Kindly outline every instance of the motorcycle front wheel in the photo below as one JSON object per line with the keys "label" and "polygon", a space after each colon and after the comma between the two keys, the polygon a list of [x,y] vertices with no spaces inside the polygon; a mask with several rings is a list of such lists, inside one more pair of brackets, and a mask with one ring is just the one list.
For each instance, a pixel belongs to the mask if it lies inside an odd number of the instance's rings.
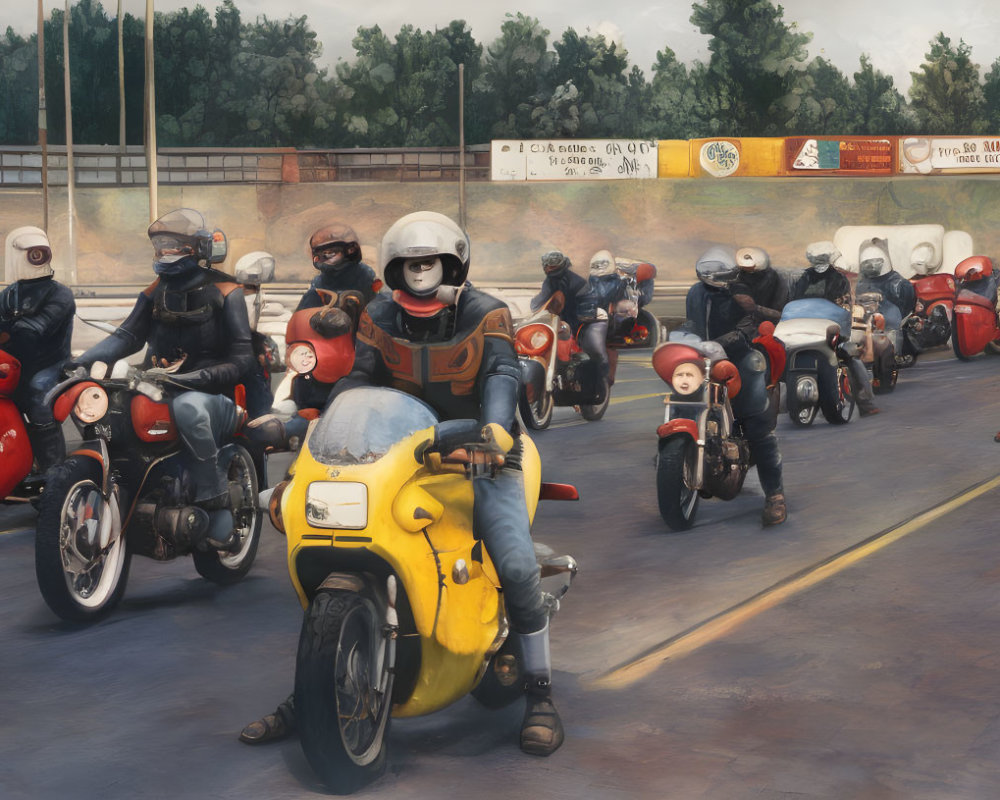
{"label": "motorcycle front wheel", "polygon": [[196,569],[201,576],[219,585],[230,585],[236,583],[246,575],[255,559],[259,543],[262,523],[262,513],[257,505],[258,491],[257,468],[250,453],[244,447],[236,445],[231,451],[232,455],[228,465],[228,479],[230,486],[230,495],[234,498],[232,511],[236,537],[231,549],[224,551],[193,551],[192,555]]}
{"label": "motorcycle front wheel", "polygon": [[319,592],[309,605],[302,626],[297,657],[295,683],[295,709],[302,748],[312,768],[327,787],[336,793],[347,794],[356,791],[382,774],[386,763],[386,737],[389,729],[393,680],[392,665],[385,663],[386,641],[382,633],[382,623],[372,602],[352,592],[338,590]]}
{"label": "motorcycle front wheel", "polygon": [[518,398],[518,405],[521,416],[526,426],[534,430],[545,430],[550,424],[553,416],[554,402],[552,392],[544,391],[544,398],[529,401],[523,387]]}
{"label": "motorcycle front wheel", "polygon": [[637,324],[641,325],[647,330],[647,334],[641,341],[637,341],[634,346],[639,347],[649,347],[655,349],[660,342],[660,324],[658,319],[647,309],[644,308],[639,310],[637,318]]}
{"label": "motorcycle front wheel", "polygon": [[604,415],[609,405],[611,392],[609,380],[604,377],[604,398],[602,402],[597,404],[580,404],[579,407],[581,416],[586,420],[591,421],[596,421],[601,419]]}
{"label": "motorcycle front wheel", "polygon": [[845,424],[849,422],[855,409],[856,401],[849,381],[848,368],[843,365],[839,365],[836,374],[837,387],[835,392],[821,392],[821,409],[824,417],[828,423],[835,425]]}
{"label": "motorcycle front wheel", "polygon": [[806,427],[811,425],[815,419],[819,409],[816,403],[800,399],[798,389],[799,382],[807,380],[807,376],[800,375],[790,384],[786,384],[787,390],[786,405],[791,422],[795,425],[801,427]]}
{"label": "motorcycle front wheel", "polygon": [[107,500],[101,494],[102,466],[89,456],[73,456],[49,472],[45,491],[42,495],[36,530],[35,553],[36,576],[41,593],[48,606],[62,619],[75,622],[92,622],[104,616],[120,602],[126,588],[131,556],[121,528],[120,500],[115,486]]}
{"label": "motorcycle front wheel", "polygon": [[895,362],[895,355],[892,347],[886,347],[882,352],[877,354],[873,364],[872,386],[875,394],[885,394],[890,393],[894,390],[898,377],[898,368]]}
{"label": "motorcycle front wheel", "polygon": [[695,460],[695,445],[689,438],[678,436],[660,440],[657,462],[657,496],[661,516],[669,528],[675,531],[689,530],[694,523],[699,501],[699,494],[694,484]]}

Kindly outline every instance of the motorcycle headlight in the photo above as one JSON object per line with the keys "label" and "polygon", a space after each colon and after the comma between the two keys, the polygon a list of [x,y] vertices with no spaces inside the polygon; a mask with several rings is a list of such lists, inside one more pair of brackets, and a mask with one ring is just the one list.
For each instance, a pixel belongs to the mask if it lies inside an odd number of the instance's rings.
{"label": "motorcycle headlight", "polygon": [[106,391],[101,386],[89,386],[81,392],[77,399],[73,409],[74,416],[84,424],[92,424],[105,416],[109,403]]}
{"label": "motorcycle headlight", "polygon": [[553,340],[553,335],[551,330],[548,326],[540,324],[532,324],[518,330],[515,336],[515,347],[519,353],[530,356],[537,356],[542,354],[550,347]]}
{"label": "motorcycle headlight", "polygon": [[339,529],[360,530],[366,528],[368,506],[367,487],[364,483],[341,481],[316,481],[309,485],[306,495],[306,517],[308,524],[314,527]]}
{"label": "motorcycle headlight", "polygon": [[306,374],[311,372],[315,368],[317,360],[315,351],[312,345],[306,342],[300,342],[291,346],[288,351],[286,359],[288,365],[296,372],[300,374]]}

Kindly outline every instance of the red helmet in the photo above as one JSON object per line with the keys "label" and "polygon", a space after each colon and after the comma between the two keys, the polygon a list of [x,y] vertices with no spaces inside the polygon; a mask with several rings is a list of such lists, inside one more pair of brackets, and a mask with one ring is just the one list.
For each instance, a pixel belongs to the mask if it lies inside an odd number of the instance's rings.
{"label": "red helmet", "polygon": [[957,280],[964,283],[977,281],[988,277],[993,272],[993,263],[989,257],[976,255],[966,258],[960,262],[955,269],[955,276]]}

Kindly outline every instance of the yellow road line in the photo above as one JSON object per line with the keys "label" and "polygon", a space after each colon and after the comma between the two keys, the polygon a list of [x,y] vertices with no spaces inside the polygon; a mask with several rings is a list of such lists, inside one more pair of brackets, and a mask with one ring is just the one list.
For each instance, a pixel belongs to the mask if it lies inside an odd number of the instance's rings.
{"label": "yellow road line", "polygon": [[664,392],[658,392],[656,393],[633,395],[628,395],[621,397],[613,397],[610,401],[609,405],[614,405],[656,397],[663,397]]}
{"label": "yellow road line", "polygon": [[896,526],[879,533],[785,579],[740,603],[675,636],[656,646],[634,660],[601,675],[589,682],[593,688],[616,689],[624,688],[654,672],[665,661],[682,657],[737,628],[742,623],[828,578],[1000,485],[1000,474],[966,490],[938,505],[916,515]]}

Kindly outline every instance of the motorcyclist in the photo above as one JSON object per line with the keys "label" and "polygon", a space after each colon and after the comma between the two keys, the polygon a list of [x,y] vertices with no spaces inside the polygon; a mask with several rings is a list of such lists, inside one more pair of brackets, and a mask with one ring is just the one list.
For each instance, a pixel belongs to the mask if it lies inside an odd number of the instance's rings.
{"label": "motorcyclist", "polygon": [[530,302],[531,311],[537,311],[557,292],[561,292],[565,300],[559,315],[571,328],[582,350],[598,364],[598,385],[594,403],[598,404],[604,402],[607,385],[603,379],[608,377],[610,372],[607,345],[607,312],[598,307],[598,298],[590,282],[574,272],[570,259],[560,251],[554,250],[542,255],[541,262],[545,275],[540,292]]}
{"label": "motorcyclist", "polygon": [[[806,249],[806,258],[809,264],[792,286],[790,300],[810,298],[823,298],[840,306],[851,312],[853,304],[849,279],[833,265],[842,255],[832,241],[812,242]],[[859,409],[859,415],[863,417],[879,413],[879,409],[874,403],[874,395],[868,370],[849,340],[838,345],[838,354],[846,362],[852,390]]]}
{"label": "motorcyclist", "polygon": [[[233,538],[227,477],[218,470],[219,445],[234,432],[242,412],[230,397],[241,378],[252,369],[254,360],[247,310],[242,290],[232,277],[211,268],[213,234],[208,230],[201,212],[184,207],[160,217],[150,225],[147,232],[154,249],[153,269],[158,278],[140,294],[129,316],[115,332],[68,365],[90,366],[100,361],[109,366],[148,345],[143,366],[150,378],[177,392],[169,397],[170,409],[184,447],[190,457],[195,488],[194,504],[208,512],[209,524],[200,544],[224,550]],[[178,370],[168,374],[167,366]]]}
{"label": "motorcyclist", "polygon": [[992,260],[985,256],[971,256],[959,262],[955,269],[955,277],[961,289],[970,291],[983,297],[995,304],[997,300],[998,290],[1000,283],[1000,271],[993,264]]}
{"label": "motorcyclist", "polygon": [[[466,233],[448,217],[427,211],[408,214],[392,225],[382,241],[380,260],[385,281],[393,295],[379,294],[364,311],[358,331],[354,371],[336,384],[330,400],[345,389],[360,385],[392,386],[416,395],[435,408],[441,420],[477,418],[481,423],[485,439],[491,439],[507,454],[506,465],[493,477],[474,478],[473,525],[501,575],[507,612],[521,647],[527,684],[527,702],[520,735],[520,748],[532,754],[549,755],[561,745],[565,734],[551,697],[548,610],[541,591],[525,502],[523,476],[516,466],[520,447],[515,415],[520,372],[513,344],[513,323],[506,304],[465,284],[470,264],[470,244]],[[248,744],[281,739],[294,729],[294,706],[290,697],[273,713],[245,727],[239,738]]]}
{"label": "motorcyclist", "polygon": [[679,330],[694,334],[702,340],[714,340],[724,347],[727,357],[739,370],[743,388],[733,401],[733,412],[744,430],[765,496],[762,524],[766,526],[783,523],[787,516],[785,496],[783,488],[781,456],[775,432],[776,416],[769,407],[766,376],[767,360],[753,343],[757,335],[757,324],[732,295],[729,286],[740,277],[735,255],[730,249],[722,246],[713,246],[698,259],[695,267],[698,280],[686,294],[686,320]]}
{"label": "motorcyclist", "polygon": [[913,285],[893,268],[886,239],[872,238],[862,242],[859,248],[859,277],[856,289],[857,296],[871,292],[880,292],[883,299],[879,309],[885,318],[887,330],[899,330],[902,318],[911,313],[915,307],[916,294]]}
{"label": "motorcyclist", "polygon": [[295,310],[322,306],[327,303],[316,290],[321,289],[337,293],[348,291],[360,292],[365,306],[381,290],[382,284],[371,267],[362,262],[361,250],[357,235],[350,226],[337,222],[330,222],[314,232],[310,238],[309,245],[313,266],[320,273],[314,277]]}
{"label": "motorcyclist", "polygon": [[741,272],[730,288],[730,292],[746,313],[751,314],[758,323],[766,320],[776,323],[780,320],[781,311],[788,299],[788,285],[785,276],[772,267],[768,253],[760,247],[743,247],[736,251],[736,260]]}
{"label": "motorcyclist", "polygon": [[11,231],[6,238],[5,261],[9,285],[0,294],[0,346],[20,361],[22,370],[20,382],[13,398],[17,407],[28,419],[27,431],[37,468],[36,477],[65,458],[65,442],[60,424],[54,420],[52,409],[43,402],[44,395],[59,381],[61,364],[70,357],[75,301],[71,290],[53,278],[51,245],[45,232],[38,227],[26,226]]}
{"label": "motorcyclist", "polygon": [[[609,250],[600,250],[593,255],[590,262],[588,279],[597,300],[598,307],[609,313],[609,333],[613,340],[631,332],[632,321],[636,318],[638,311],[652,301],[654,289],[656,270],[655,266],[647,262],[615,258]],[[635,305],[626,316],[616,312],[619,304],[633,299]],[[635,294],[630,298],[630,276],[635,278]],[[628,328],[620,329],[626,317],[630,318]]]}

